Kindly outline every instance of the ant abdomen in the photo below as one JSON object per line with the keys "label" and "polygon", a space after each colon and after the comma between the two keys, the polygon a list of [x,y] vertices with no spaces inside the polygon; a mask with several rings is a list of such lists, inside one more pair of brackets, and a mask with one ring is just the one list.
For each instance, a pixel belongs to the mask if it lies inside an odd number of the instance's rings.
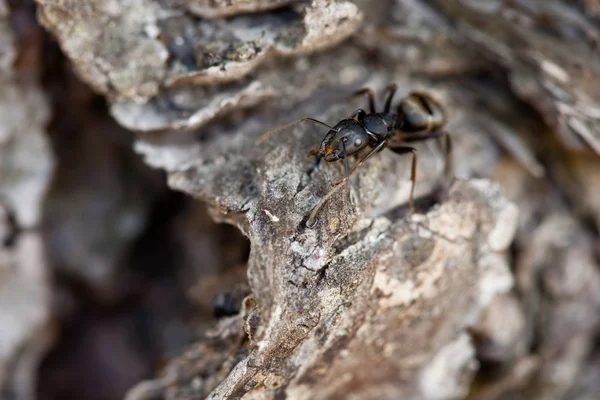
{"label": "ant abdomen", "polygon": [[444,109],[441,104],[427,94],[421,93],[412,93],[402,100],[397,109],[397,119],[396,126],[400,131],[408,133],[426,133],[440,129],[446,124],[446,114]]}

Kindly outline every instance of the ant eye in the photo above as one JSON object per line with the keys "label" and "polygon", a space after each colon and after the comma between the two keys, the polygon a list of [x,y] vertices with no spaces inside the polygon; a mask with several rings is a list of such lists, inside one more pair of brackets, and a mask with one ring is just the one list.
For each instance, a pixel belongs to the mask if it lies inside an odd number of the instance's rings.
{"label": "ant eye", "polygon": [[354,143],[355,148],[356,147],[359,147],[362,143],[362,139],[356,139]]}

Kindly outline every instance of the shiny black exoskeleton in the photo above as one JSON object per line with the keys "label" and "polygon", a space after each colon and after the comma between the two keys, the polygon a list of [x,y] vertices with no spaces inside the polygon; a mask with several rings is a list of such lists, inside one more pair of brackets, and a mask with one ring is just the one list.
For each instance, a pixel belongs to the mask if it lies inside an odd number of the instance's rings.
{"label": "shiny black exoskeleton", "polygon": [[[301,121],[308,121],[326,126],[330,129],[318,147],[309,151],[309,155],[314,155],[316,159],[312,171],[316,171],[321,160],[332,162],[343,159],[345,168],[345,177],[332,186],[337,187],[346,182],[354,171],[374,154],[386,147],[398,154],[412,153],[411,176],[412,183],[409,204],[413,209],[416,175],[417,151],[409,143],[439,138],[445,139],[445,173],[450,175],[451,167],[451,138],[444,129],[446,122],[446,114],[442,106],[426,93],[412,93],[402,99],[395,113],[390,112],[393,97],[397,89],[394,83],[386,89],[388,93],[383,112],[376,112],[374,91],[370,89],[364,89],[354,92],[354,96],[367,95],[369,102],[369,113],[359,108],[351,116],[332,127],[323,122],[308,117],[264,135],[261,141],[275,133]],[[368,147],[370,151],[365,155],[350,170],[348,157]],[[332,192],[330,192],[313,211],[309,220],[310,225],[316,212]]]}
{"label": "shiny black exoskeleton", "polygon": [[[316,156],[316,166],[322,158],[329,163],[343,158],[347,166],[347,158],[368,146],[372,149],[351,169],[346,168],[346,175],[344,179],[333,186],[336,186],[346,181],[351,174],[363,163],[375,153],[386,147],[399,154],[413,153],[413,170],[416,170],[416,150],[406,144],[412,142],[427,140],[442,137],[446,138],[447,164],[449,156],[450,137],[442,129],[446,123],[446,118],[444,110],[440,104],[425,93],[413,93],[401,100],[396,113],[390,113],[391,103],[396,90],[396,85],[390,85],[387,90],[389,92],[383,112],[376,112],[374,92],[370,89],[359,90],[355,95],[367,94],[369,101],[369,114],[361,109],[356,110],[350,118],[341,121],[328,132],[318,149],[314,149],[309,153]],[[412,207],[415,178],[412,173],[413,188],[411,192],[410,203]],[[306,120],[326,125],[322,122],[306,118]]]}

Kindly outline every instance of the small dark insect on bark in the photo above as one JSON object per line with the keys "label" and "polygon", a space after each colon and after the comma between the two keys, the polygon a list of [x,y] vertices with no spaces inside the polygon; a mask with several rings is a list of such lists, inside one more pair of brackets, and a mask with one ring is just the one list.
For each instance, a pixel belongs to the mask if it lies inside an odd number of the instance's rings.
{"label": "small dark insect on bark", "polygon": [[[444,128],[447,122],[446,113],[442,105],[426,93],[414,92],[403,98],[394,112],[390,112],[392,100],[397,89],[395,83],[386,87],[387,98],[382,112],[376,112],[375,94],[372,89],[367,88],[356,91],[353,96],[367,95],[369,104],[369,112],[358,108],[349,118],[341,120],[334,127],[313,118],[306,117],[260,136],[259,143],[281,131],[301,122],[307,121],[325,126],[330,129],[319,146],[310,150],[308,154],[316,157],[311,171],[316,171],[322,159],[328,162],[344,160],[345,177],[334,184],[332,189],[312,211],[307,223],[311,227],[318,211],[324,203],[337,189],[347,182],[350,176],[373,155],[387,147],[396,154],[412,154],[411,173],[411,190],[409,200],[410,209],[414,210],[414,192],[416,180],[417,150],[409,144],[416,142],[434,139],[443,140],[445,163],[445,175],[449,179],[452,169],[451,149],[452,145],[450,136]],[[370,151],[360,159],[354,166],[350,169],[348,157],[368,147]]]}

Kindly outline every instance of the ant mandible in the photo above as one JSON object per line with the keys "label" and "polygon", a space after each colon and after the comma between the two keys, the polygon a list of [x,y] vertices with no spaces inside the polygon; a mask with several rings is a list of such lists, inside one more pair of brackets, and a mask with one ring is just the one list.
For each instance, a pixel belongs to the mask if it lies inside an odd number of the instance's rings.
{"label": "ant mandible", "polygon": [[[399,155],[412,153],[411,174],[411,188],[409,200],[409,207],[414,211],[414,194],[416,179],[417,151],[410,143],[440,138],[444,141],[444,171],[447,176],[451,171],[451,138],[444,128],[447,122],[445,110],[439,103],[426,93],[414,92],[402,99],[395,113],[390,112],[391,105],[397,86],[393,84],[385,88],[388,93],[383,112],[376,112],[374,91],[368,88],[362,89],[354,93],[353,97],[367,95],[369,103],[369,114],[362,109],[357,109],[351,116],[332,127],[321,121],[307,117],[265,134],[259,139],[260,143],[273,135],[296,124],[306,121],[326,126],[330,129],[319,146],[307,152],[316,157],[312,170],[316,170],[321,160],[332,162],[344,159],[345,177],[333,185],[334,189],[328,193],[312,211],[307,224],[312,225],[317,212],[323,204],[342,184],[346,183],[351,175],[372,156],[386,147]],[[371,150],[350,169],[348,157],[361,151],[368,146]]]}

